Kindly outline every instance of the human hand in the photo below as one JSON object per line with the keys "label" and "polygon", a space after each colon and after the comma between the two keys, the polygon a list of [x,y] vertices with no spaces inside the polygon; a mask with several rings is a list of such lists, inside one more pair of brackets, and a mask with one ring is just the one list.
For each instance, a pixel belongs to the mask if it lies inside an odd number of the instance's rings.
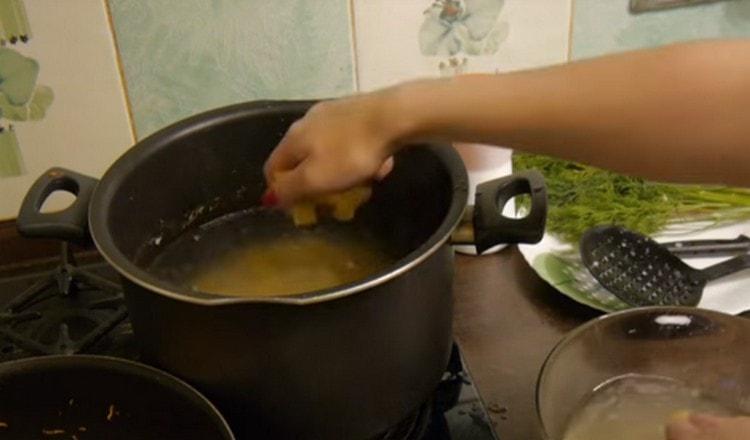
{"label": "human hand", "polygon": [[668,423],[666,430],[666,440],[745,440],[750,439],[750,417],[721,417],[704,414],[690,414],[683,417],[677,417]]}
{"label": "human hand", "polygon": [[337,100],[321,102],[313,106],[304,117],[293,124],[267,161],[264,168],[266,179],[273,194],[271,203],[288,207],[296,202],[316,196],[343,191],[382,177],[389,172],[392,165],[390,157],[400,145],[401,137],[405,132],[404,125],[395,114],[395,95],[399,92],[394,88]]}

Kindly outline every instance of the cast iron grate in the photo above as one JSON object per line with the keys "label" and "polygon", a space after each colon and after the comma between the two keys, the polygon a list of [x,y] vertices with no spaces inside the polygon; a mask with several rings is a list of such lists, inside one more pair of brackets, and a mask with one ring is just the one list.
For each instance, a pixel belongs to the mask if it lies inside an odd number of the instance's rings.
{"label": "cast iron grate", "polygon": [[36,355],[61,354],[72,354],[92,351],[106,340],[124,337],[133,331],[125,320],[127,313],[120,285],[94,273],[78,268],[66,243],[62,247],[62,262],[58,267],[34,283],[9,302],[0,313],[0,361]]}

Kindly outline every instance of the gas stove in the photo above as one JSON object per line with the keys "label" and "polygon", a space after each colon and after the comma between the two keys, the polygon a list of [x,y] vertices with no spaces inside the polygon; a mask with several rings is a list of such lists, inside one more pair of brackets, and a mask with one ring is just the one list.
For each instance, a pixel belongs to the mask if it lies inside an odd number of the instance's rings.
{"label": "gas stove", "polygon": [[[53,271],[0,279],[0,362],[27,357],[51,354],[63,354],[92,353],[139,360],[137,340],[134,336],[115,271],[103,262],[78,268],[64,245],[62,264]],[[442,380],[432,398],[403,421],[372,440],[453,440],[458,439],[487,440],[496,439],[487,413],[461,357],[458,346],[454,345],[449,364]]]}

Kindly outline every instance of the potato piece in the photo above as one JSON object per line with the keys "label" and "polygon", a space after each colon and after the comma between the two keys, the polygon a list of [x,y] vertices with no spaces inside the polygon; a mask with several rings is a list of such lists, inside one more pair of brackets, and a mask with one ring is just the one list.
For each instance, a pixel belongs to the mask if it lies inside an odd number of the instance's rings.
{"label": "potato piece", "polygon": [[308,201],[301,202],[292,206],[291,211],[292,217],[296,226],[310,226],[316,224],[318,220],[318,213],[329,213],[335,219],[342,222],[351,221],[354,217],[358,208],[370,198],[371,194],[371,188],[362,186],[353,188],[347,191],[340,193],[321,196]]}
{"label": "potato piece", "polygon": [[[325,195],[294,204],[289,211],[296,226],[310,226],[318,223],[318,214],[322,212],[330,212],[332,217],[339,221],[351,221],[354,217],[358,208],[370,198],[372,191],[370,186],[358,186],[343,192]],[[274,180],[283,175],[284,173],[276,173]]]}
{"label": "potato piece", "polygon": [[358,208],[370,198],[372,192],[370,187],[361,186],[353,188],[345,192],[338,194],[330,195],[326,197],[325,204],[332,207],[332,217],[339,221],[352,221]]}
{"label": "potato piece", "polygon": [[301,202],[292,206],[291,213],[295,226],[310,226],[317,223],[317,215],[315,203],[309,202]]}
{"label": "potato piece", "polygon": [[679,410],[681,411],[676,411],[670,415],[669,422],[677,422],[684,421],[688,419],[691,413],[690,411],[686,410]]}

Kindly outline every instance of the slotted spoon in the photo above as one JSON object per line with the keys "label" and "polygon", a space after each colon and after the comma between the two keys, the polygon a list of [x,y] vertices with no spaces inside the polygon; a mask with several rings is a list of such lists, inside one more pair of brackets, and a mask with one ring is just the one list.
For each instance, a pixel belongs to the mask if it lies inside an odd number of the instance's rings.
{"label": "slotted spoon", "polygon": [[[580,252],[583,263],[602,286],[625,302],[635,306],[662,305],[679,305],[694,306],[698,304],[707,283],[750,267],[750,254],[742,254],[701,270],[689,266],[665,247],[650,238],[620,227],[607,225],[592,228],[583,235],[580,244]],[[720,246],[726,242],[736,242],[740,238],[733,240],[713,241],[715,245]],[[710,249],[705,253],[712,253]]]}

